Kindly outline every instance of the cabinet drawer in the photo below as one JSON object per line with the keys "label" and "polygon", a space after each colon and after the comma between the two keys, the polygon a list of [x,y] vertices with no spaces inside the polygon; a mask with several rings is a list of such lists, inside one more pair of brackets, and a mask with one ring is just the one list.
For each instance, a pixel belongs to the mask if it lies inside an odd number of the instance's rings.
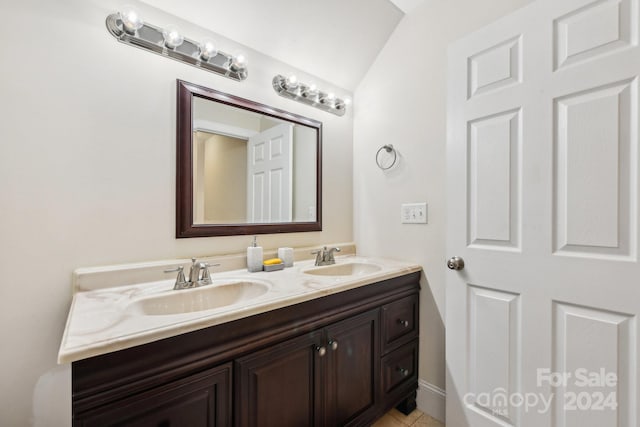
{"label": "cabinet drawer", "polygon": [[383,391],[385,395],[393,392],[398,388],[408,383],[417,381],[418,365],[418,342],[416,339],[414,342],[407,344],[385,356],[382,361],[382,377]]}
{"label": "cabinet drawer", "polygon": [[413,295],[382,306],[382,332],[383,352],[384,354],[397,347],[414,339],[418,334],[418,299],[417,295]]}

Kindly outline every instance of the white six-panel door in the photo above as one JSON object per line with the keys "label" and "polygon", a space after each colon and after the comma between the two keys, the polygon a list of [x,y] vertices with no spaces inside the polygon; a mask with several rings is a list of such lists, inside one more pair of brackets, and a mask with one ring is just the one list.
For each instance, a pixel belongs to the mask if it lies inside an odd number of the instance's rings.
{"label": "white six-panel door", "polygon": [[248,175],[247,184],[247,214],[248,222],[255,223],[292,222],[292,152],[293,130],[292,126],[288,124],[280,124],[249,138],[247,148],[247,171]]}
{"label": "white six-panel door", "polygon": [[452,45],[449,50],[448,156],[448,255],[464,258],[465,268],[447,272],[446,338],[447,342],[447,426],[608,427],[637,427],[639,423],[638,316],[640,312],[640,266],[638,262],[638,80],[640,65],[638,0],[540,0]]}

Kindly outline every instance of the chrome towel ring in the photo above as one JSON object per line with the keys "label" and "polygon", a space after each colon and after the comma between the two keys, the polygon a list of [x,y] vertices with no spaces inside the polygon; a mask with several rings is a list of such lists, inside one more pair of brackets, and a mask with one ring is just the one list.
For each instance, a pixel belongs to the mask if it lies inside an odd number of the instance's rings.
{"label": "chrome towel ring", "polygon": [[[396,150],[392,144],[386,144],[379,149],[376,154],[376,163],[378,167],[382,170],[387,170],[391,168],[396,164],[398,155]],[[383,151],[389,154],[389,159],[393,159],[388,161],[383,158],[381,158],[381,154]],[[390,164],[386,164],[389,162],[390,161]]]}

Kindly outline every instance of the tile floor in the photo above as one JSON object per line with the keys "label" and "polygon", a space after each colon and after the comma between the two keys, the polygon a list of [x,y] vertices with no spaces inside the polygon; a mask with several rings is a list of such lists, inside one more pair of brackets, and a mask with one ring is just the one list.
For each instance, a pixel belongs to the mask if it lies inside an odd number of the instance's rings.
{"label": "tile floor", "polygon": [[425,414],[418,410],[415,410],[407,416],[403,414],[395,409],[392,409],[373,425],[372,427],[444,427],[445,425],[426,414]]}

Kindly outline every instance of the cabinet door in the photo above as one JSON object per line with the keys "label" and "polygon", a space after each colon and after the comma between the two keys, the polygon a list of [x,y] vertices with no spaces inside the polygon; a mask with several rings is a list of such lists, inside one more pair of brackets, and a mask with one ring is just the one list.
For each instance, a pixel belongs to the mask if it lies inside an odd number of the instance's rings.
{"label": "cabinet door", "polygon": [[153,389],[127,398],[102,408],[98,408],[75,416],[73,422],[74,427],[121,426],[150,427],[172,427],[179,426],[202,427],[224,427],[231,426],[231,364],[229,363]]}
{"label": "cabinet door", "polygon": [[236,360],[237,377],[235,399],[236,425],[240,427],[295,427],[320,425],[322,404],[321,399],[321,385],[319,380],[323,374],[322,360],[327,357],[317,351],[317,346],[322,344],[322,332],[313,332],[304,336],[292,339]]}
{"label": "cabinet door", "polygon": [[378,374],[380,360],[378,348],[378,310],[374,310],[334,324],[326,328],[327,346],[326,401],[326,426],[338,426],[347,425],[355,421],[359,423],[372,415],[375,410],[379,378]]}

